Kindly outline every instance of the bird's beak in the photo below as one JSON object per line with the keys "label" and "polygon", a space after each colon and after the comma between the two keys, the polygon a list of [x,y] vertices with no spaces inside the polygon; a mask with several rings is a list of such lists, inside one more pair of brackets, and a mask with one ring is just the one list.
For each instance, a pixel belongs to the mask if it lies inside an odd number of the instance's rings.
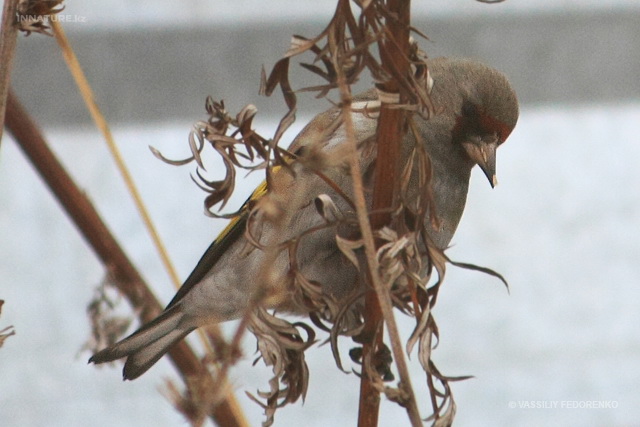
{"label": "bird's beak", "polygon": [[476,142],[464,142],[463,145],[464,149],[472,160],[479,165],[493,188],[498,184],[496,174],[496,153],[498,144],[498,140],[488,142],[484,141]]}

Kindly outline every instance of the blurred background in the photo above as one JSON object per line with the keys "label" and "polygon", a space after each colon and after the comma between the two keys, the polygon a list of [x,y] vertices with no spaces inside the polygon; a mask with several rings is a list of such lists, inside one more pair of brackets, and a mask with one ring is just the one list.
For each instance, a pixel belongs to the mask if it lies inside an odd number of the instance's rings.
{"label": "blurred background", "polygon": [[[497,157],[499,186],[492,191],[479,170],[474,173],[465,215],[448,253],[450,258],[494,268],[509,279],[511,294],[494,278],[450,267],[436,310],[441,339],[434,357],[442,373],[476,377],[452,386],[458,405],[457,426],[636,426],[640,417],[640,327],[640,86],[637,79],[640,72],[640,2],[617,0],[544,0],[486,5],[470,0],[413,0],[412,24],[430,37],[419,44],[431,56],[461,56],[477,58],[509,75],[521,101],[520,123]],[[311,37],[323,29],[334,10],[334,0],[137,1],[89,0],[66,3],[64,27],[180,275],[184,279],[225,222],[203,216],[204,193],[191,182],[192,166],[173,167],[154,159],[147,146],[152,145],[173,159],[188,155],[187,137],[192,123],[205,117],[204,102],[207,95],[224,100],[232,112],[251,102],[259,108],[258,130],[268,135],[285,109],[279,94],[269,99],[258,96],[260,67],[270,68],[287,50],[292,33]],[[165,359],[139,380],[122,383],[119,365],[99,369],[85,364],[90,354],[81,350],[91,331],[85,309],[105,271],[9,136],[6,132],[0,151],[0,299],[5,299],[0,326],[14,325],[16,332],[0,350],[0,426],[165,426],[186,425],[159,391],[167,378],[178,377]],[[20,36],[12,78],[16,94],[43,129],[53,149],[92,201],[160,299],[166,304],[175,292],[156,254],[100,136],[90,120],[53,37]],[[278,411],[275,425],[355,426],[359,379],[338,372],[327,345],[308,351],[311,379],[306,401]],[[231,372],[231,382],[252,426],[261,423],[263,411],[243,394],[266,388],[271,372],[259,364],[252,368],[255,343],[247,338],[245,360]],[[289,141],[313,114],[328,107],[328,102],[302,95],[297,126],[286,135]],[[380,425],[408,425],[403,410],[385,402]],[[262,177],[250,174],[235,200],[240,203]],[[295,87],[318,82],[294,66]],[[413,383],[424,393],[423,375],[415,359]],[[403,332],[408,338],[412,321],[402,319]],[[422,413],[428,414],[428,398],[423,393]],[[363,74],[362,89],[371,84]]]}

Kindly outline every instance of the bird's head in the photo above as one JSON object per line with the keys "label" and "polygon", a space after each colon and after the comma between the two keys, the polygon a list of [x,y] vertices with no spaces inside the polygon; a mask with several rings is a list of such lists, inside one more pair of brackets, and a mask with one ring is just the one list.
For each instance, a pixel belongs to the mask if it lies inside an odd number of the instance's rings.
{"label": "bird's head", "polygon": [[479,165],[493,187],[497,184],[496,171],[496,150],[509,136],[517,123],[519,112],[518,104],[515,92],[504,75],[495,70],[476,62],[461,60],[451,61],[451,66],[449,70],[452,74],[462,95],[462,102],[456,116],[455,126],[452,130],[452,143],[461,145],[471,162]]}

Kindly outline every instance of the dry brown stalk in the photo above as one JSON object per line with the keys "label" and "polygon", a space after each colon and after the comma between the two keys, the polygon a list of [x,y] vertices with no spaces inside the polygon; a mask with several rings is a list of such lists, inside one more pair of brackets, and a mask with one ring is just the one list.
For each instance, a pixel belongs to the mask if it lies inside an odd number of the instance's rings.
{"label": "dry brown stalk", "polygon": [[138,190],[121,153],[115,142],[109,126],[96,101],[93,92],[76,56],[62,27],[58,21],[52,21],[50,26],[59,45],[63,55],[80,93],[91,116],[104,138],[106,143],[138,211],[166,270],[176,288],[180,287],[181,281],[169,257],[168,252],[155,226]]}
{"label": "dry brown stalk", "polygon": [[[73,181],[47,145],[42,133],[11,91],[8,92],[7,103],[6,125],[10,132],[74,223],[100,259],[120,290],[138,313],[142,322],[148,322],[163,310],[160,304],[110,232],[89,200]],[[185,340],[172,347],[169,353],[170,359],[186,382],[190,377],[209,374]],[[212,417],[219,425],[243,427],[247,424],[235,403],[225,400],[214,409]]]}
{"label": "dry brown stalk", "polygon": [[[380,281],[378,275],[372,229],[377,230],[391,223],[391,210],[396,207],[400,172],[399,163],[402,140],[406,131],[405,120],[405,112],[401,109],[388,109],[383,102],[380,114],[376,138],[377,156],[373,195],[372,211],[381,213],[372,216],[370,228],[368,228],[366,210],[359,216],[369,268],[369,274],[373,287],[365,295],[365,327],[364,331],[365,341],[363,347],[363,366],[367,366],[367,360],[373,360],[383,343],[382,320],[387,323],[393,352],[401,379],[401,385],[409,395],[408,414],[413,426],[422,425],[404,356],[389,294]],[[386,19],[386,30],[387,38],[378,44],[383,69],[391,76],[396,75],[407,76],[409,72],[409,48],[410,0],[391,0],[386,4],[390,12],[397,19]],[[378,390],[364,368],[361,380],[358,427],[370,427],[377,426],[380,400]],[[378,88],[388,93],[399,94],[399,104],[407,102],[407,97],[401,94],[398,80],[392,78],[382,84]],[[354,157],[351,163],[354,183],[361,181],[359,171],[353,170],[358,165]],[[364,203],[364,196],[360,187],[361,197],[356,196],[357,203]]]}
{"label": "dry brown stalk", "polygon": [[15,20],[16,13],[19,0],[5,0],[2,15],[2,21],[0,31],[0,147],[1,145],[5,120],[6,104],[10,81],[10,75],[13,62],[18,30]]}

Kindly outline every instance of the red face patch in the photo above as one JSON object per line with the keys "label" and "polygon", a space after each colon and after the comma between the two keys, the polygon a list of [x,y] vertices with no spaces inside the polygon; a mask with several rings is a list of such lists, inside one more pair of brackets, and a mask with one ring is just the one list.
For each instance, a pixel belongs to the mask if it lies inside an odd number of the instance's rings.
{"label": "red face patch", "polygon": [[456,116],[456,123],[452,131],[452,141],[457,142],[461,142],[469,135],[475,135],[480,136],[497,134],[500,144],[505,141],[511,132],[510,127],[503,122],[488,114],[482,109],[475,104],[467,101],[462,108],[462,115]]}

